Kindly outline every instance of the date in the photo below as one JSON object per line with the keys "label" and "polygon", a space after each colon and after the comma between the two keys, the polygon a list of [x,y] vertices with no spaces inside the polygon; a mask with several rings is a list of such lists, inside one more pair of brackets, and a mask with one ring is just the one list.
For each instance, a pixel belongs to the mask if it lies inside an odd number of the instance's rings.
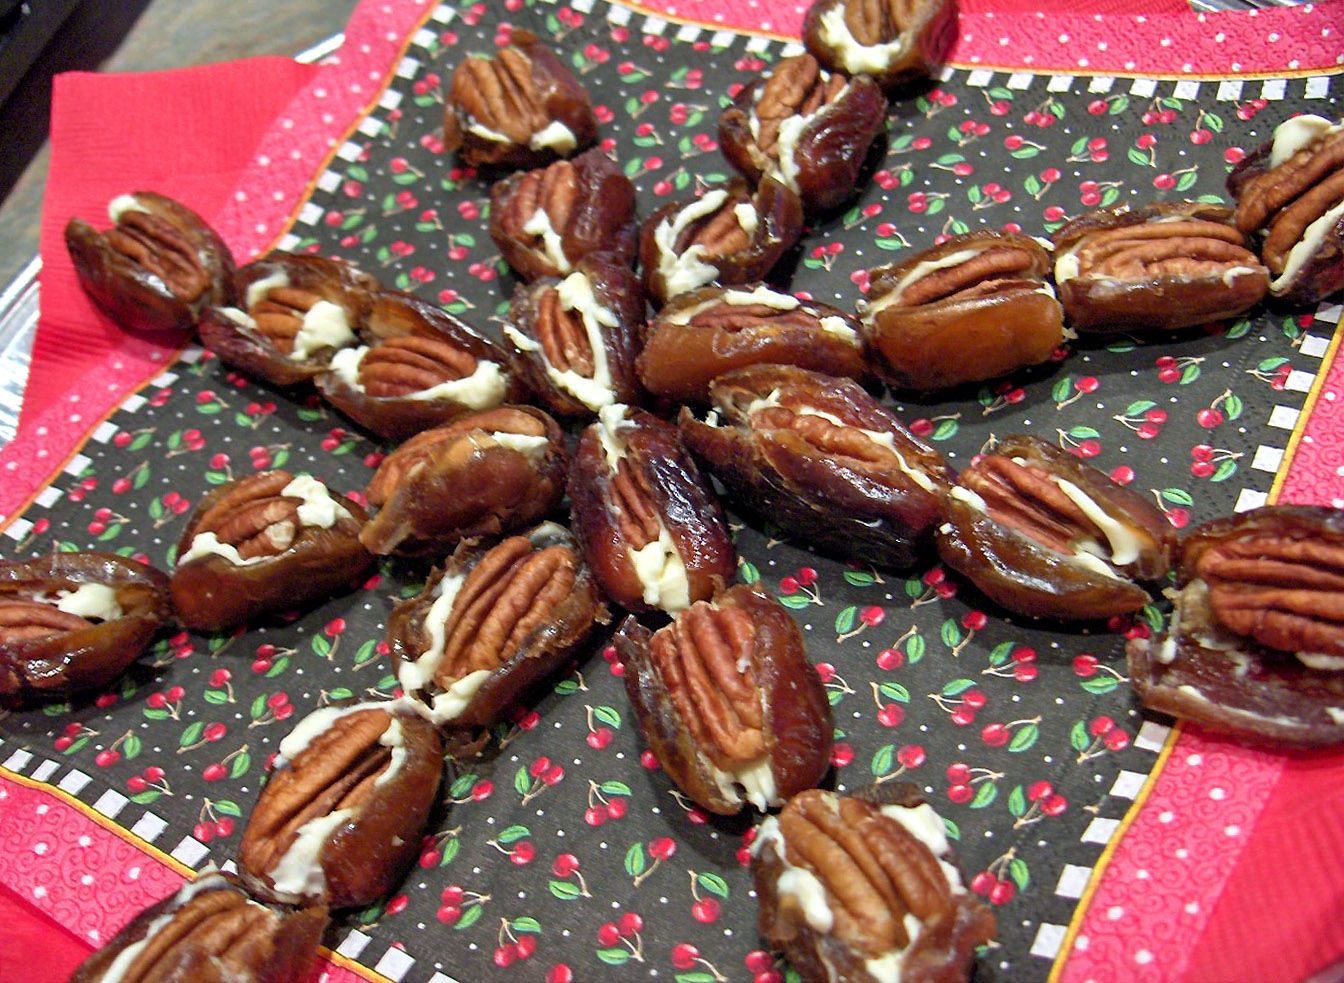
{"label": "date", "polygon": [[894,91],[930,76],[941,64],[956,34],[956,5],[950,0],[814,0],[803,19],[802,37],[807,50],[827,69],[852,75],[869,75],[887,90]]}

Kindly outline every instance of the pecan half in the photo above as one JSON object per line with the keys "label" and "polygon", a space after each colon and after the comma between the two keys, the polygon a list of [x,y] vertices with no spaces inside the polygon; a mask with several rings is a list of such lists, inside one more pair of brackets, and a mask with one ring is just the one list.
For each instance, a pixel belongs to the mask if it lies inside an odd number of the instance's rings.
{"label": "pecan half", "polygon": [[428,302],[402,291],[380,290],[373,295],[360,335],[365,344],[342,349],[330,357],[329,369],[314,380],[324,398],[353,421],[387,440],[401,441],[471,410],[483,410],[526,397],[526,387],[516,375],[504,350],[462,321]]}
{"label": "pecan half", "polygon": [[364,322],[378,284],[375,279],[342,261],[315,255],[290,254],[277,251],[239,269],[233,279],[233,289],[241,307],[222,306],[211,308],[202,318],[200,328],[201,341],[224,360],[276,385],[287,386],[307,381],[326,370],[332,355],[356,343],[356,333]]}
{"label": "pecan half", "polygon": [[1133,640],[1126,649],[1136,691],[1145,705],[1236,735],[1292,745],[1320,745],[1344,743],[1344,511],[1312,506],[1271,506],[1215,520],[1191,530],[1180,544],[1173,615],[1163,638]]}
{"label": "pecan half", "polygon": [[1304,114],[1279,124],[1272,139],[1238,163],[1229,176],[1227,185],[1237,202],[1235,221],[1241,232],[1263,232],[1262,257],[1273,276],[1268,286],[1271,293],[1298,305],[1313,304],[1344,286],[1344,123]]}
{"label": "pecan half", "polygon": [[[785,952],[806,983],[820,983],[832,979],[968,980],[976,947],[992,939],[997,927],[993,914],[969,895],[954,864],[941,818],[925,803],[913,785],[889,790],[867,789],[850,798],[814,789],[795,796],[779,815],[765,819],[752,846],[761,934]],[[892,965],[880,978],[875,965]]]}
{"label": "pecan half", "polygon": [[956,33],[956,6],[948,0],[814,0],[804,18],[802,36],[806,48],[825,68],[853,75],[870,75],[886,89],[895,89],[930,75],[941,63]]}
{"label": "pecan half", "polygon": [[753,194],[743,181],[707,188],[698,199],[668,203],[645,220],[640,232],[640,261],[648,295],[658,307],[674,296],[715,282],[727,285],[762,280],[780,258],[797,240],[802,230],[802,207],[798,195],[773,178],[765,177]]}
{"label": "pecan half", "polygon": [[470,536],[495,535],[525,527],[541,518],[562,497],[568,461],[562,430],[552,417],[533,407],[508,405],[459,416],[449,423],[416,435],[386,457],[370,481],[366,498],[381,510],[360,532],[361,541],[375,554],[422,554],[439,550]]}
{"label": "pecan half", "polygon": [[321,708],[299,722],[280,744],[278,764],[262,791],[243,834],[239,866],[250,883],[276,902],[344,907],[368,904],[394,888],[419,851],[421,835],[438,792],[443,748],[436,728],[409,708],[393,703]]}
{"label": "pecan half", "polygon": [[434,571],[422,593],[398,604],[388,622],[388,640],[404,692],[429,704],[426,715],[439,726],[480,727],[494,723],[536,683],[558,669],[587,638],[597,620],[607,620],[595,582],[585,566],[575,538],[556,523],[543,523],[523,535],[512,536],[489,548],[472,541],[462,543],[440,571]]}
{"label": "pecan half", "polygon": [[1044,279],[1049,267],[1049,256],[1033,238],[1020,234],[987,230],[956,236],[903,262],[870,270],[870,290],[858,306],[865,340],[882,377],[894,387],[929,390],[997,377],[1050,359],[1065,337],[1062,308]]}
{"label": "pecan half", "polygon": [[1072,455],[1032,436],[1012,435],[1002,439],[992,453],[982,455],[960,474],[946,501],[946,522],[938,531],[938,547],[942,560],[968,577],[983,592],[1008,609],[1028,616],[1067,619],[1101,618],[1140,609],[1150,597],[1133,579],[1158,580],[1167,574],[1175,536],[1163,513],[1136,492],[1115,484],[1104,472],[1085,464]]}
{"label": "pecan half", "polygon": [[856,319],[827,304],[795,298],[757,283],[736,287],[708,287],[675,296],[650,323],[647,340],[636,364],[646,390],[681,401],[702,403],[708,400],[710,381],[732,369],[761,363],[786,364],[834,375],[863,380],[869,376]]}
{"label": "pecan half", "polygon": [[467,164],[534,167],[587,148],[597,137],[597,124],[587,93],[555,54],[527,30],[515,30],[511,45],[500,50],[493,59],[468,57],[455,69],[445,113],[445,148],[459,152]]}
{"label": "pecan half", "polygon": [[623,264],[601,254],[589,254],[563,280],[548,278],[516,288],[502,332],[529,384],[548,410],[565,416],[588,416],[613,403],[638,403],[643,397],[635,367],[644,327],[644,299],[641,281]]}
{"label": "pecan half", "polygon": [[832,727],[830,710],[820,678],[807,660],[798,626],[781,606],[751,586],[739,584],[677,613],[672,623],[651,634],[631,616],[624,621],[614,641],[624,668],[623,678],[642,732],[669,777],[699,805],[717,814],[734,814],[749,804],[763,811],[820,782],[829,767]]}
{"label": "pecan half", "polygon": [[234,983],[300,983],[308,977],[316,961],[321,934],[328,920],[325,908],[312,907],[301,910],[270,908],[252,899],[233,875],[219,872],[210,865],[177,892],[140,913],[110,941],[80,964],[71,977],[71,983],[188,983],[192,981],[230,981]]}
{"label": "pecan half", "polygon": [[572,518],[587,560],[605,591],[616,603],[633,612],[657,609],[673,612],[710,597],[734,576],[737,559],[722,508],[681,440],[677,427],[648,413],[618,404],[601,409],[598,420],[581,434],[569,482]]}
{"label": "pecan half", "polygon": [[720,115],[719,141],[729,162],[753,183],[768,173],[799,194],[805,210],[816,213],[833,209],[854,193],[858,177],[873,142],[884,129],[887,100],[876,83],[863,76],[851,79],[821,69],[812,55],[804,54],[782,60],[742,89]]}
{"label": "pecan half", "polygon": [[594,148],[569,161],[558,162],[496,182],[491,189],[490,234],[504,259],[526,281],[569,274],[583,257],[600,252],[610,253],[614,261],[628,267],[634,255],[636,235],[636,197],[632,182],[601,148]]}
{"label": "pecan half", "polygon": [[356,538],[366,517],[362,509],[343,496],[335,496],[313,477],[280,470],[259,473],[219,487],[203,498],[179,539],[177,564],[170,585],[179,620],[189,627],[209,630],[236,624],[254,615],[280,610],[345,589],[373,560]]}
{"label": "pecan half", "polygon": [[728,371],[709,387],[715,413],[702,424],[683,408],[679,421],[685,442],[703,465],[724,483],[733,498],[807,546],[848,559],[906,567],[915,562],[934,524],[941,519],[943,494],[953,477],[942,455],[916,438],[883,406],[855,382],[787,366],[763,365]]}
{"label": "pecan half", "polygon": [[1090,213],[1073,220],[1055,233],[1055,278],[1069,323],[1080,330],[1116,330],[1120,328],[1180,328],[1235,316],[1261,300],[1268,286],[1268,274],[1253,252],[1246,248],[1245,237],[1231,222],[1231,208],[1190,202],[1152,204],[1134,209],[1124,206]]}
{"label": "pecan half", "polygon": [[27,561],[0,561],[0,704],[19,705],[101,687],[112,681],[135,660],[170,614],[167,577],[148,565],[108,554],[60,552]]}
{"label": "pecan half", "polygon": [[104,312],[126,331],[180,330],[193,327],[207,306],[229,302],[234,262],[226,244],[198,214],[173,199],[151,192],[139,192],[115,198],[108,208],[113,227],[102,233],[81,219],[72,218],[65,228],[65,241],[82,287]]}

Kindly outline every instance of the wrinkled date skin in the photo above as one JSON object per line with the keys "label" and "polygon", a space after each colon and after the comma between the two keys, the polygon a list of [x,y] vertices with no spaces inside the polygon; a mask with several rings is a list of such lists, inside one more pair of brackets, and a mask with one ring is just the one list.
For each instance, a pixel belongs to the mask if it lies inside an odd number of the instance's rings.
{"label": "wrinkled date skin", "polygon": [[674,296],[713,283],[726,285],[747,283],[763,279],[800,236],[803,222],[802,204],[798,196],[774,178],[763,178],[754,193],[742,180],[710,187],[698,198],[669,203],[651,214],[641,227],[639,254],[646,290],[654,306],[661,306]]}
{"label": "wrinkled date skin", "polygon": [[884,407],[855,382],[785,366],[763,365],[734,370],[711,384],[711,398],[720,423],[700,423],[684,407],[678,420],[685,441],[702,465],[722,481],[734,499],[769,520],[771,526],[794,533],[805,546],[845,559],[903,568],[915,563],[934,525],[941,520],[943,495],[955,476],[939,453],[916,438]]}
{"label": "wrinkled date skin", "polygon": [[234,295],[240,307],[213,307],[203,316],[199,328],[202,343],[228,363],[274,385],[285,387],[307,382],[328,369],[331,357],[339,350],[354,344],[379,285],[376,279],[341,260],[276,251],[239,269],[234,278]]}
{"label": "wrinkled date skin", "polygon": [[769,173],[799,195],[805,210],[812,214],[833,210],[854,194],[859,175],[874,140],[884,131],[887,101],[877,83],[865,76],[848,77],[823,70],[809,53],[781,60],[743,88],[719,117],[719,141],[728,162],[754,184]]}
{"label": "wrinkled date skin", "polygon": [[106,944],[81,963],[70,978],[70,983],[302,983],[309,978],[317,959],[319,942],[328,919],[326,908],[270,908],[251,898],[235,876],[209,869],[175,893],[141,912]]}
{"label": "wrinkled date skin", "polygon": [[[792,799],[778,816],[765,819],[752,846],[755,887],[759,904],[758,926],[762,937],[784,952],[805,983],[828,983],[836,979],[859,983],[900,978],[905,983],[963,983],[970,979],[976,948],[992,940],[998,929],[994,913],[967,892],[946,837],[942,819],[926,804],[916,785],[900,782],[890,786],[869,786],[847,797],[823,790],[806,791]],[[821,906],[832,916],[829,930],[819,931],[808,916]],[[812,886],[805,896],[799,886]]]}
{"label": "wrinkled date skin", "polygon": [[953,0],[815,0],[804,17],[802,36],[807,50],[828,70],[854,75],[871,75],[885,90],[895,90],[929,76],[941,63],[956,34],[956,6]]}
{"label": "wrinkled date skin", "polygon": [[1124,206],[1088,213],[1067,223],[1055,233],[1055,278],[1068,322],[1079,331],[1114,331],[1124,328],[1177,329],[1239,315],[1262,299],[1268,286],[1268,273],[1254,253],[1247,248],[1245,236],[1231,223],[1232,210],[1223,206],[1186,202],[1151,204],[1134,209]]}
{"label": "wrinkled date skin", "polygon": [[119,676],[141,653],[170,615],[167,576],[152,567],[111,554],[60,552],[26,561],[0,561],[0,704],[16,706],[103,687]]}
{"label": "wrinkled date skin", "polygon": [[101,233],[83,219],[71,218],[65,229],[65,241],[82,288],[119,327],[132,333],[186,330],[194,327],[207,307],[231,303],[234,260],[226,244],[201,216],[175,200],[153,192],[139,192],[114,199],[108,210],[113,227]]}
{"label": "wrinkled date skin", "polygon": [[641,410],[614,405],[582,433],[569,479],[569,494],[574,525],[589,564],[608,596],[623,608],[633,611],[663,610],[673,612],[710,597],[736,574],[736,555],[722,508],[682,442],[677,427]]}
{"label": "wrinkled date skin", "polygon": [[1322,506],[1270,506],[1210,521],[1189,532],[1181,541],[1173,615],[1163,638],[1130,640],[1127,647],[1130,676],[1140,700],[1152,709],[1195,721],[1210,729],[1273,745],[1316,746],[1344,744],[1344,511]]}
{"label": "wrinkled date skin", "polygon": [[827,773],[832,742],[832,717],[822,681],[806,657],[799,627],[781,606],[751,586],[739,584],[676,615],[674,622],[652,634],[631,616],[623,622],[614,642],[624,668],[623,678],[642,733],[670,778],[700,806],[716,814],[733,815],[750,803],[762,812],[819,783]]}
{"label": "wrinkled date skin", "polygon": [[639,403],[645,398],[635,368],[644,332],[645,301],[641,281],[627,266],[605,253],[585,256],[565,279],[549,278],[517,286],[503,328],[504,341],[511,351],[520,374],[547,409],[560,416],[589,418],[605,405]]}
{"label": "wrinkled date skin", "polygon": [[597,139],[598,125],[587,93],[558,57],[527,30],[514,30],[511,44],[492,58],[468,57],[455,69],[445,113],[445,149],[458,152],[462,160],[471,166],[538,167],[586,148]]}
{"label": "wrinkled date skin", "polygon": [[563,276],[573,271],[582,257],[601,252],[610,254],[615,261],[629,268],[634,257],[637,231],[635,188],[618,165],[599,148],[593,148],[571,161],[558,161],[544,168],[513,175],[492,185],[489,232],[505,261],[523,280]]}
{"label": "wrinkled date skin", "polygon": [[369,484],[366,499],[380,510],[359,535],[362,542],[374,554],[422,555],[449,548],[466,537],[498,535],[526,527],[543,517],[562,498],[569,461],[562,430],[553,418],[535,407],[509,405],[464,415],[443,426],[416,435],[385,457]]}
{"label": "wrinkled date skin", "polygon": [[330,358],[330,370],[316,377],[315,384],[325,399],[353,421],[389,441],[400,441],[470,411],[487,409],[526,398],[527,388],[514,371],[504,350],[457,318],[434,305],[406,292],[383,290],[373,294],[361,335],[365,344],[341,349]]}
{"label": "wrinkled date skin", "polygon": [[548,522],[492,545],[474,540],[461,542],[442,570],[433,571],[421,594],[398,603],[389,618],[387,638],[403,690],[426,705],[421,712],[440,726],[451,730],[490,727],[560,668],[580,649],[598,622],[605,624],[608,616],[598,588],[573,535],[562,526]]}
{"label": "wrinkled date skin", "polygon": [[1272,275],[1268,288],[1273,296],[1302,307],[1312,305],[1344,287],[1344,123],[1312,115],[1304,115],[1287,120],[1277,128],[1273,139],[1255,150],[1234,167],[1226,183],[1237,204],[1234,222],[1243,233],[1262,233],[1261,257]]}
{"label": "wrinkled date skin", "polygon": [[1062,307],[1043,279],[1051,266],[1047,252],[1032,238],[1022,234],[988,230],[956,236],[902,263],[870,270],[870,291],[859,307],[865,340],[882,377],[895,388],[930,390],[999,377],[1015,370],[1048,361],[1064,339]]}
{"label": "wrinkled date skin", "polygon": [[333,908],[360,906],[377,900],[396,886],[421,849],[420,840],[437,797],[442,769],[443,743],[435,726],[396,701],[323,707],[299,722],[280,744],[276,768],[264,786],[243,833],[239,861],[245,882],[262,896],[286,904],[319,904]]}
{"label": "wrinkled date skin", "polygon": [[259,473],[215,488],[202,498],[180,537],[170,587],[178,619],[186,627],[209,631],[239,624],[254,616],[283,610],[345,592],[374,561],[357,538],[368,515],[350,499],[330,492],[313,479],[280,470]]}
{"label": "wrinkled date skin", "polygon": [[759,283],[736,287],[708,287],[675,296],[650,322],[648,336],[637,363],[641,380],[648,392],[682,402],[706,403],[711,381],[731,369],[765,363],[793,365],[827,374],[863,380],[870,377],[856,320],[838,309],[817,301],[803,301]]}
{"label": "wrinkled date skin", "polygon": [[1005,609],[1029,616],[1064,620],[1104,618],[1141,609],[1151,598],[1134,580],[1156,581],[1167,574],[1176,536],[1162,512],[1134,491],[1115,484],[1106,474],[1053,445],[1027,435],[1010,435],[960,474],[946,501],[946,522],[937,533],[939,556]]}

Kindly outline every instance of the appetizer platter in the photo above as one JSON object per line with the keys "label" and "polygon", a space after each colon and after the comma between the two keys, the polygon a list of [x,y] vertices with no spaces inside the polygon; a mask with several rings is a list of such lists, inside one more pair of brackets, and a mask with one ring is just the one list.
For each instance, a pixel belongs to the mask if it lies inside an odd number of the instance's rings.
{"label": "appetizer platter", "polygon": [[[147,971],[148,939],[265,925],[268,947],[171,952],[245,973],[301,965],[322,929],[334,973],[401,980],[666,978],[678,980],[1046,979],[1061,951],[1081,888],[1160,759],[1174,714],[1272,749],[1339,743],[1344,689],[1331,614],[1343,532],[1337,508],[1265,507],[1287,435],[1268,437],[1266,422],[1302,412],[1339,310],[1339,92],[1291,79],[1280,99],[1197,100],[1170,80],[1064,87],[1053,77],[943,69],[953,8],[928,2],[911,23],[881,5],[819,1],[805,18],[803,45],[721,32],[633,30],[627,7],[518,2],[432,6],[381,97],[329,160],[277,250],[237,258],[199,214],[149,189],[127,188],[101,220],[72,215],[66,238],[85,291],[129,333],[197,332],[176,365],[118,411],[23,518],[0,584],[8,613],[0,748],[76,767],[141,829],[169,872],[225,864],[144,913],[81,970],[88,981]],[[882,66],[846,63],[855,48],[889,48]],[[52,631],[80,642],[51,652]]]}

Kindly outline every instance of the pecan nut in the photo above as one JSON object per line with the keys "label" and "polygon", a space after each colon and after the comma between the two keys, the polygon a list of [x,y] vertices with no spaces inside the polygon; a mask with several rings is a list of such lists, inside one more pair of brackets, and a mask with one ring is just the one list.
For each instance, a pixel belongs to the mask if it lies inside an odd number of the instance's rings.
{"label": "pecan nut", "polygon": [[387,440],[400,441],[473,410],[483,410],[526,397],[525,387],[514,371],[504,350],[457,318],[412,294],[390,290],[374,292],[360,335],[365,344],[341,349],[330,357],[329,369],[315,378],[317,389],[329,403],[360,425]]}
{"label": "pecan nut", "polygon": [[138,562],[106,553],[57,553],[27,561],[0,561],[0,703],[19,705],[101,687],[112,681],[137,658],[169,616],[168,579],[162,572]]}
{"label": "pecan nut", "polygon": [[276,470],[256,474],[216,488],[201,501],[180,537],[170,589],[179,620],[188,627],[212,630],[237,624],[252,616],[296,606],[344,590],[373,560],[360,544],[357,535],[367,515],[347,497],[334,495],[313,477]]}
{"label": "pecan nut", "polygon": [[1150,204],[1133,210],[1125,206],[1093,212],[1072,220],[1055,233],[1055,278],[1069,324],[1080,330],[1111,331],[1126,327],[1172,329],[1201,324],[1240,314],[1263,298],[1268,285],[1268,271],[1247,247],[1244,235],[1231,223],[1232,211],[1226,207],[1188,202]]}
{"label": "pecan nut", "polygon": [[806,658],[801,633],[785,609],[753,587],[739,584],[676,614],[672,623],[651,634],[631,616],[624,621],[614,643],[624,666],[623,678],[642,732],[669,777],[701,807],[718,814],[736,814],[749,803],[762,812],[819,783],[828,769],[832,737],[831,712],[820,678]]}
{"label": "pecan nut", "polygon": [[359,534],[361,540],[373,554],[424,554],[447,548],[470,536],[496,535],[526,527],[543,517],[562,497],[569,460],[561,428],[547,413],[529,406],[506,405],[459,416],[448,423],[416,435],[385,457],[366,489],[368,501],[380,510]]}
{"label": "pecan nut", "polygon": [[714,412],[700,423],[683,407],[679,421],[684,441],[703,466],[723,482],[734,501],[749,508],[783,533],[800,537],[806,546],[847,559],[903,568],[914,563],[942,512],[942,497],[954,475],[940,454],[910,433],[892,413],[855,382],[787,366],[762,365],[733,370],[713,382],[710,389]]}
{"label": "pecan nut", "polygon": [[491,189],[490,235],[503,257],[520,277],[527,281],[569,274],[583,257],[600,252],[610,253],[615,262],[628,267],[634,255],[636,235],[636,196],[632,182],[601,148],[594,148],[569,161],[561,161],[496,182]]}
{"label": "pecan nut", "polygon": [[238,983],[297,983],[308,978],[317,959],[319,942],[328,918],[325,908],[310,907],[300,910],[271,908],[252,899],[234,876],[206,867],[193,882],[137,915],[113,939],[82,962],[70,978],[72,983],[187,983],[191,981],[229,980]]}
{"label": "pecan nut", "polygon": [[737,287],[706,287],[676,296],[651,320],[646,343],[636,362],[640,377],[647,391],[683,402],[706,402],[711,380],[732,369],[765,363],[793,365],[831,375],[863,380],[869,376],[857,323],[853,317],[829,305],[811,300],[804,301],[758,283]]}
{"label": "pecan nut", "polygon": [[426,704],[425,715],[437,725],[458,728],[483,727],[493,724],[531,688],[560,668],[588,637],[598,620],[606,621],[605,607],[572,533],[553,523],[544,523],[521,535],[512,536],[489,548],[472,541],[462,542],[441,571],[434,571],[421,594],[399,603],[388,620],[388,640],[403,691]]}
{"label": "pecan nut", "polygon": [[1028,435],[1003,437],[992,453],[984,454],[960,474],[946,501],[946,521],[936,534],[940,556],[1001,606],[1024,615],[1062,619],[1102,618],[1137,610],[1150,601],[1148,593],[1134,580],[1156,581],[1167,574],[1175,537],[1163,513],[1136,492],[1113,483],[1105,473],[1050,444]]}
{"label": "pecan nut", "polygon": [[1344,286],[1344,122],[1333,123],[1316,115],[1301,115],[1277,126],[1273,138],[1239,162],[1228,177],[1228,188],[1237,202],[1235,224],[1243,233],[1263,232],[1261,255],[1273,278],[1269,282],[1270,293],[1299,305],[1313,304]]}
{"label": "pecan nut", "polygon": [[604,255],[590,254],[563,280],[549,278],[517,287],[502,332],[529,384],[549,411],[566,416],[590,416],[606,405],[639,402],[643,396],[635,367],[644,327],[644,299],[641,281],[624,265]]}
{"label": "pecan nut", "polygon": [[1208,522],[1189,532],[1180,545],[1173,616],[1161,639],[1134,639],[1127,647],[1131,677],[1144,705],[1238,736],[1291,745],[1322,745],[1344,743],[1344,512],[1324,506],[1271,506]]}
{"label": "pecan nut", "polygon": [[991,940],[998,928],[993,913],[969,894],[955,865],[942,820],[910,784],[893,788],[869,788],[849,797],[814,789],[794,797],[777,817],[769,817],[761,824],[752,848],[761,935],[786,953],[805,983],[823,983],[832,979],[969,980],[975,948]]}
{"label": "pecan nut", "polygon": [[327,369],[333,354],[356,343],[356,333],[364,322],[378,284],[375,279],[343,261],[315,255],[300,255],[276,251],[239,269],[233,279],[235,294],[241,306],[212,307],[200,321],[201,342],[227,362],[275,385],[286,386],[308,381]]}
{"label": "pecan nut", "polygon": [[720,116],[719,141],[729,162],[753,184],[769,173],[799,195],[806,211],[814,213],[832,210],[854,193],[861,168],[875,139],[884,130],[887,100],[874,80],[863,76],[851,78],[825,71],[809,53],[784,59],[740,90]]}
{"label": "pecan nut", "polygon": [[674,296],[713,283],[730,285],[762,280],[798,238],[802,229],[802,206],[797,194],[769,176],[763,178],[754,193],[740,179],[726,185],[708,187],[698,199],[669,203],[653,213],[641,226],[639,255],[647,294],[658,307]]}
{"label": "pecan nut", "polygon": [[276,768],[260,795],[242,837],[239,868],[258,892],[279,903],[346,907],[367,904],[386,894],[397,884],[420,850],[420,838],[437,797],[442,765],[443,744],[435,727],[407,707],[394,703],[322,707],[299,722],[280,744]]}
{"label": "pecan nut", "polygon": [[500,50],[494,59],[468,57],[455,70],[445,114],[445,146],[448,151],[458,151],[465,162],[473,166],[490,165],[533,168],[584,149],[596,141],[597,123],[587,93],[555,54],[527,30],[515,30],[511,45]]}
{"label": "pecan nut", "polygon": [[627,610],[676,612],[697,601],[708,599],[735,575],[736,555],[722,508],[680,438],[677,427],[646,412],[617,404],[601,410],[597,421],[582,432],[568,484],[573,521],[587,560],[608,596]]}
{"label": "pecan nut", "polygon": [[956,5],[948,0],[814,0],[804,17],[802,36],[807,50],[827,69],[852,75],[869,75],[886,89],[892,90],[929,76],[942,62],[956,34]]}
{"label": "pecan nut", "polygon": [[81,219],[72,218],[65,228],[65,241],[82,287],[106,314],[127,331],[165,331],[192,328],[208,306],[228,303],[232,296],[230,282],[235,264],[227,245],[198,214],[173,199],[151,192],[139,192],[118,197],[109,204],[109,217],[114,226],[103,233]]}
{"label": "pecan nut", "polygon": [[929,390],[989,379],[1049,360],[1064,339],[1062,307],[1044,279],[1049,269],[1049,256],[1031,236],[988,230],[956,236],[901,263],[870,270],[870,289],[859,307],[864,337],[883,378],[895,387]]}

